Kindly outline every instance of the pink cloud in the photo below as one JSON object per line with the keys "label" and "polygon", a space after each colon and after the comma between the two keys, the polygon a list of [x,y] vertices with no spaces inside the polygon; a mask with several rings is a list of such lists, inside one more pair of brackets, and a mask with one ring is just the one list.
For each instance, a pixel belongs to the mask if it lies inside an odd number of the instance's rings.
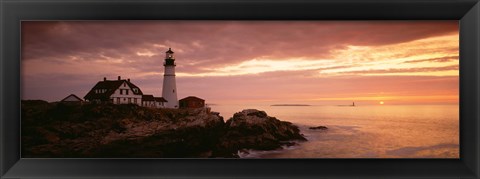
{"label": "pink cloud", "polygon": [[[351,45],[362,46],[378,46],[401,43],[448,34],[458,33],[458,21],[453,21],[44,21],[22,21],[22,79],[23,99],[44,99],[52,101],[59,100],[71,93],[76,93],[80,96],[85,95],[93,85],[104,77],[113,78],[119,75],[130,79],[147,93],[160,96],[164,53],[168,47],[172,47],[177,57],[177,72],[190,73],[202,73],[212,71],[204,67],[213,68],[236,64],[256,58],[267,58],[273,60],[293,58],[320,59],[333,57],[336,49],[344,49]],[[311,70],[267,72],[254,75],[216,77],[178,77],[177,81],[180,97],[196,95],[212,101],[251,99],[274,99],[281,100],[312,96],[353,96],[382,91],[392,93],[412,93],[424,94],[448,91],[454,93],[458,90],[458,79],[447,77],[347,77],[318,78],[318,71],[350,67],[347,64]],[[358,71],[362,73],[405,72],[405,69]],[[408,69],[407,71],[424,71],[458,69],[458,67],[448,67],[448,69],[428,68]],[[61,69],[66,66],[76,66],[75,70]],[[43,85],[46,81],[55,81],[54,85]],[[421,59],[436,62],[445,59]],[[140,73],[152,73],[152,75],[140,75]],[[426,81],[417,83],[418,78]]]}

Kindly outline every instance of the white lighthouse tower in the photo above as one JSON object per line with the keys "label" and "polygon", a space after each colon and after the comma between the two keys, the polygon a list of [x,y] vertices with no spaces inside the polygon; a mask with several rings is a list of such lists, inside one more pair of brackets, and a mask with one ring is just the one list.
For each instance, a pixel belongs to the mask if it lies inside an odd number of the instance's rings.
{"label": "white lighthouse tower", "polygon": [[166,51],[166,56],[164,64],[165,69],[164,73],[163,84],[162,94],[163,98],[167,100],[166,107],[169,108],[178,108],[179,104],[178,100],[177,99],[177,93],[175,75],[175,68],[176,64],[175,63],[174,52],[173,52],[170,47],[168,51]]}

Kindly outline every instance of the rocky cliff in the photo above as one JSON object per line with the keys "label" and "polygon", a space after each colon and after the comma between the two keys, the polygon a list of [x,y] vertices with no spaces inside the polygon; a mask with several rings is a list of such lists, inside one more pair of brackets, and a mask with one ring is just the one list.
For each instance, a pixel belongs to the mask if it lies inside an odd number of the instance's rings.
{"label": "rocky cliff", "polygon": [[294,140],[305,140],[297,127],[288,122],[281,121],[273,117],[268,116],[265,112],[252,109],[237,113],[231,118],[225,122],[218,113],[208,113],[203,109],[156,109],[141,107],[136,105],[90,104],[79,105],[75,104],[49,103],[42,101],[22,101],[22,157],[34,157],[38,158],[47,157],[98,157],[139,158],[143,157],[154,158],[176,157],[180,158],[191,157],[237,157],[237,150],[244,149],[271,150],[279,148],[283,145],[291,145]]}
{"label": "rocky cliff", "polygon": [[282,145],[294,145],[294,141],[305,141],[306,139],[301,135],[298,127],[288,122],[279,120],[274,117],[267,116],[266,112],[253,109],[248,109],[235,113],[233,117],[228,120],[225,125],[225,133],[220,137],[219,144],[217,147],[220,151],[237,153],[238,150],[244,149],[267,150],[272,150],[281,148]]}

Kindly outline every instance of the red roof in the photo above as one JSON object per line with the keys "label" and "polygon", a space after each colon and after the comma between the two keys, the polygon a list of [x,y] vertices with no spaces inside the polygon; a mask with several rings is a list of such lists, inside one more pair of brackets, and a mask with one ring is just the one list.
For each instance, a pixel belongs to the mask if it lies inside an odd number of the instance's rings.
{"label": "red roof", "polygon": [[180,101],[191,100],[199,100],[204,101],[206,100],[193,96],[190,96],[186,97],[182,99],[178,100]]}
{"label": "red roof", "polygon": [[155,99],[153,95],[142,95],[142,101],[155,101]]}
{"label": "red roof", "polygon": [[155,101],[158,102],[169,102],[167,100],[162,97],[155,97]]}

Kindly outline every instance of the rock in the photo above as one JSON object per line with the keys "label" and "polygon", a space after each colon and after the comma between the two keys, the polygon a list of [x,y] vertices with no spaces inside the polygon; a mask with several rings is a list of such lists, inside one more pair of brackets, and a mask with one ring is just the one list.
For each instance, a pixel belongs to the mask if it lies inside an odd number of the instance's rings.
{"label": "rock", "polygon": [[45,136],[48,141],[52,143],[58,142],[60,139],[59,137],[53,134],[49,134]]}
{"label": "rock", "polygon": [[318,126],[316,127],[309,127],[309,129],[314,130],[324,130],[329,129],[325,126]]}
{"label": "rock", "polygon": [[130,105],[96,104],[75,105],[69,106],[39,101],[22,101],[22,128],[27,130],[22,130],[22,150],[25,157],[145,157],[208,157],[212,155],[212,150],[218,142],[224,127],[223,117],[213,114],[207,114],[205,109],[156,109]]}
{"label": "rock", "polygon": [[292,145],[289,141],[297,140],[302,141],[306,140],[300,132],[299,128],[289,122],[281,121],[273,117],[268,116],[266,112],[253,109],[248,109],[234,114],[234,116],[225,123],[225,133],[220,140],[218,147],[219,152],[220,150],[225,156],[230,154],[234,155],[238,153],[238,150],[246,149],[263,150],[273,150],[281,148],[282,145]]}
{"label": "rock", "polygon": [[164,119],[160,121],[138,121],[132,124],[130,128],[127,128],[125,132],[120,134],[116,133],[111,133],[103,139],[104,145],[95,150],[94,155],[101,157],[158,157],[166,158],[175,157],[212,157],[212,151],[217,143],[223,131],[224,122],[222,117],[218,115],[212,115],[208,114],[204,111],[197,109],[180,109],[175,111],[171,111],[165,116],[176,117]]}
{"label": "rock", "polygon": [[289,122],[281,121],[273,117],[268,116],[266,112],[253,109],[248,109],[234,114],[232,118],[225,122],[218,112],[208,112],[204,109],[155,109],[132,105],[94,104],[74,105],[70,106],[39,101],[22,103],[22,130],[22,156],[27,157],[47,157],[86,158],[145,157],[149,158],[220,157],[229,158],[238,157],[238,150],[272,150],[287,146],[296,145],[296,142],[305,140],[298,127]]}

